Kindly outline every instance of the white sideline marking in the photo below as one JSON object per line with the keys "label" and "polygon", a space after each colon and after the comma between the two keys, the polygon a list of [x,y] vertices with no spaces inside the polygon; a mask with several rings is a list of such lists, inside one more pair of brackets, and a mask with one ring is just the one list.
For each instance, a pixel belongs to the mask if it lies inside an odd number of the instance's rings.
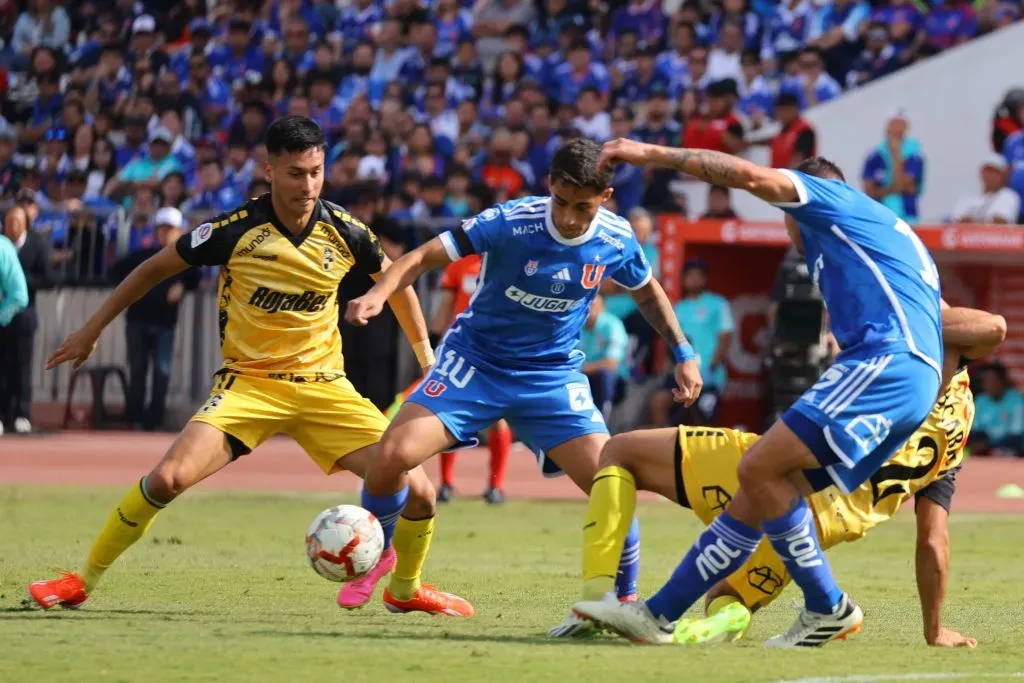
{"label": "white sideline marking", "polygon": [[1024,678],[1024,672],[995,673],[975,672],[949,673],[922,673],[860,675],[811,677],[795,679],[785,679],[776,681],[776,683],[869,683],[882,681],[948,680],[986,678],[1000,678],[1004,679],[1017,678]]}

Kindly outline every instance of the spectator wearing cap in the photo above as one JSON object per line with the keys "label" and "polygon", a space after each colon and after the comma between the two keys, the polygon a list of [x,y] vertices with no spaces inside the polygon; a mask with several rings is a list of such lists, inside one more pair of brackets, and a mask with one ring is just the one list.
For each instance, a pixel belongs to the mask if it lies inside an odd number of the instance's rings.
{"label": "spectator wearing cap", "polygon": [[170,69],[177,77],[179,82],[187,81],[189,70],[189,58],[194,54],[208,56],[217,47],[211,42],[212,30],[207,17],[196,17],[188,23],[189,43],[179,49],[170,57]]}
{"label": "spectator wearing cap", "polygon": [[815,47],[808,47],[802,51],[796,61],[797,71],[795,75],[784,75],[780,84],[780,91],[792,92],[801,98],[801,108],[807,108],[826,102],[839,96],[842,92],[842,88],[836,80],[826,71],[822,51]]}
{"label": "spectator wearing cap", "polygon": [[0,417],[6,425],[17,433],[27,433],[31,431],[31,373],[34,366],[32,361],[38,320],[35,306],[37,290],[48,287],[52,283],[51,248],[48,239],[32,229],[35,219],[25,202],[21,202],[8,212],[4,222],[4,234],[15,246],[19,263],[24,274],[28,293],[28,304],[13,317],[3,331],[3,350],[4,404],[0,410]]}
{"label": "spectator wearing cap", "polygon": [[963,197],[957,203],[953,212],[953,220],[958,223],[993,224],[1017,224],[1021,216],[1021,197],[1012,189],[1006,186],[1009,165],[1003,156],[995,153],[990,153],[981,164],[980,175],[982,190],[980,195],[975,194]]}
{"label": "spectator wearing cap", "polygon": [[14,26],[11,42],[16,53],[27,58],[34,48],[40,45],[63,51],[70,44],[70,21],[65,9],[53,0],[29,0],[28,11],[22,12]]}
{"label": "spectator wearing cap", "polygon": [[149,69],[154,75],[169,67],[170,59],[166,52],[159,46],[156,40],[156,20],[152,15],[144,14],[135,18],[132,23],[130,40],[129,44],[128,61],[132,66],[133,72],[137,62],[148,62]]}
{"label": "spectator wearing cap", "polygon": [[255,43],[252,22],[242,17],[234,17],[229,21],[227,37],[224,43],[213,48],[208,54],[209,61],[215,75],[228,83],[244,79],[249,72],[263,73],[268,67],[268,62],[260,46]]}
{"label": "spectator wearing cap", "polygon": [[343,8],[339,16],[336,28],[342,38],[343,51],[348,55],[360,43],[372,41],[374,32],[379,24],[384,21],[385,15],[383,11],[374,0],[356,0]]}
{"label": "spectator wearing cap", "polygon": [[218,159],[208,159],[200,166],[197,185],[193,194],[182,206],[181,210],[186,215],[197,213],[215,214],[232,210],[242,204],[242,198],[231,184],[225,183],[222,162]]}
{"label": "spectator wearing cap", "polygon": [[816,131],[800,114],[800,101],[796,94],[788,91],[779,95],[775,103],[775,115],[781,127],[779,131],[770,141],[772,168],[795,168],[805,160],[816,155]]}
{"label": "spectator wearing cap", "polygon": [[591,61],[591,48],[585,39],[574,40],[569,49],[567,62],[560,65],[555,69],[553,79],[549,89],[549,96],[557,102],[575,104],[582,90],[590,87],[600,94],[602,106],[606,106],[610,90],[610,78],[604,65]]}
{"label": "spectator wearing cap", "polygon": [[889,0],[885,3],[876,7],[871,17],[872,24],[880,24],[888,28],[893,45],[897,52],[901,54],[910,47],[915,35],[921,27],[923,18],[917,5],[911,0]]}
{"label": "spectator wearing cap", "polygon": [[708,268],[705,261],[695,257],[684,264],[682,277],[683,297],[674,307],[674,312],[687,338],[693,346],[704,382],[700,398],[689,410],[673,403],[672,390],[675,385],[671,373],[666,376],[663,387],[650,397],[649,406],[652,423],[659,427],[671,424],[714,425],[717,417],[721,393],[724,389],[727,377],[725,362],[735,329],[730,305],[725,298],[708,290]]}
{"label": "spectator wearing cap", "polygon": [[174,137],[167,129],[159,126],[150,134],[148,149],[144,155],[134,159],[125,166],[115,178],[108,182],[105,192],[108,197],[117,197],[129,194],[138,186],[144,184],[154,188],[169,172],[182,171],[180,163],[170,152]]}
{"label": "spectator wearing cap", "polygon": [[[125,325],[129,370],[129,384],[127,402],[129,422],[137,428],[149,431],[160,429],[163,425],[172,361],[173,347],[180,303],[186,291],[194,290],[198,286],[199,272],[194,268],[188,268],[156,285],[126,310]],[[131,253],[114,264],[110,274],[117,281],[121,281],[139,265],[168,245],[173,244],[186,228],[181,211],[168,206],[156,211],[154,218],[156,242]],[[147,379],[152,369],[152,384],[147,402]]]}
{"label": "spectator wearing cap", "polygon": [[690,119],[685,126],[683,137],[683,145],[688,148],[708,149],[728,153],[737,153],[745,148],[743,124],[732,109],[730,98],[736,94],[736,83],[731,79],[711,83],[706,90],[705,112]]}
{"label": "spectator wearing cap", "polygon": [[925,165],[924,152],[919,140],[908,135],[909,123],[905,110],[898,109],[888,118],[885,140],[867,156],[862,173],[865,194],[889,207],[898,216],[910,224],[918,220],[918,200],[923,191]]}
{"label": "spectator wearing cap", "polygon": [[868,28],[865,37],[865,48],[853,63],[851,71],[847,75],[847,87],[853,88],[885,76],[897,70],[901,65],[895,48],[890,41],[889,29],[885,24],[874,22]]}

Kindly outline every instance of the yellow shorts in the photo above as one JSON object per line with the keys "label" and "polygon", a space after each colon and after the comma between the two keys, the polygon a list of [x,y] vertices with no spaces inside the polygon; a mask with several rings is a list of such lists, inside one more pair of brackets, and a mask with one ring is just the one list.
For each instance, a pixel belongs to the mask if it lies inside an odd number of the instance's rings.
{"label": "yellow shorts", "polygon": [[347,378],[340,376],[332,381],[300,382],[224,373],[216,376],[215,384],[205,404],[197,411],[192,420],[210,424],[245,445],[242,453],[253,450],[276,433],[283,433],[294,439],[326,474],[331,474],[340,470],[339,461],[350,453],[378,442],[388,425],[386,418],[370,401],[359,394]]}
{"label": "yellow shorts", "polygon": [[[738,466],[744,452],[759,439],[758,435],[729,429],[690,427],[679,427],[678,455],[680,472],[687,499],[693,511],[706,526],[722,512],[739,487],[737,473]],[[765,538],[744,565],[725,580],[748,608],[765,606],[778,597],[790,579],[783,563]]]}

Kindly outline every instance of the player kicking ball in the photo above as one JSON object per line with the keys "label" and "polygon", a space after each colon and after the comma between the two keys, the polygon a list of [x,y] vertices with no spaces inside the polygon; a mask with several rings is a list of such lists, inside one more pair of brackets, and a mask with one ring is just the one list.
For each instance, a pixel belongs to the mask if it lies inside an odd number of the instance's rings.
{"label": "player kicking ball", "polygon": [[[949,572],[948,514],[975,411],[966,362],[986,355],[1005,338],[1006,326],[1002,317],[981,311],[956,308],[943,311],[945,390],[922,425],[880,471],[847,496],[831,486],[806,498],[817,524],[817,536],[823,550],[857,540],[894,515],[911,498],[916,499],[917,537],[916,567],[926,643],[947,647],[975,647],[976,641],[942,626],[941,616]],[[635,431],[613,437],[602,452],[600,472],[596,475],[584,528],[584,586],[599,594],[610,590],[618,555],[636,504],[637,490],[653,491],[693,511],[706,525],[711,525],[739,487],[737,469],[744,452],[757,442],[760,436],[734,430],[683,426],[678,428]],[[577,604],[576,610],[632,640],[657,644],[733,641],[745,634],[753,612],[773,602],[791,578],[777,553],[764,540],[742,567],[711,588],[707,595],[705,619],[681,620],[670,635],[651,619],[635,619],[636,610],[608,609],[602,602]],[[557,627],[548,634],[553,637],[590,635]]]}
{"label": "player kicking ball", "polygon": [[[219,323],[224,365],[216,375],[212,393],[154,469],[131,488],[111,513],[79,573],[29,584],[30,597],[40,608],[77,608],[90,596],[108,567],[146,532],[159,512],[184,492],[280,432],[293,437],[327,475],[344,469],[364,477],[388,422],[368,400],[359,395],[344,374],[336,297],[341,279],[357,264],[377,278],[391,265],[373,234],[343,209],[319,198],[324,180],[325,135],[314,121],[301,117],[286,117],[271,124],[266,137],[271,192],[201,225],[140,265],[120,284],[84,327],[70,336],[47,362],[48,369],[71,360],[77,369],[91,354],[103,329],[127,307],[160,282],[190,266],[221,266]],[[460,598],[419,584],[419,576],[430,541],[435,505],[435,490],[423,470],[410,472],[409,502],[400,520],[397,513],[387,522],[386,547],[367,590],[365,579],[346,584],[339,595],[338,605],[348,608],[365,604],[379,578],[394,569],[392,584],[384,599],[387,606],[401,599],[402,610],[469,616],[473,607]],[[434,363],[427,330],[414,290],[404,287],[388,299],[424,370]]]}
{"label": "player kicking ball", "polygon": [[[794,171],[765,168],[730,155],[707,150],[674,149],[621,139],[605,144],[601,162],[662,166],[676,169],[713,184],[742,189],[785,210],[789,237],[804,256],[829,312],[832,331],[841,350],[833,365],[743,456],[738,465],[738,490],[719,517],[704,531],[665,586],[643,604],[633,605],[630,611],[639,636],[656,628],[669,637],[677,620],[715,584],[743,566],[765,535],[805,597],[804,609],[790,629],[766,641],[768,647],[819,646],[860,629],[863,611],[838,587],[815,532],[814,517],[804,495],[834,485],[847,495],[869,480],[926,419],[939,394],[943,356],[938,272],[929,254],[910,227],[887,208],[846,184],[840,168],[820,157],[808,159]],[[601,600],[575,606],[576,612],[602,623],[607,615]]]}
{"label": "player kicking ball", "polygon": [[[448,331],[438,351],[439,362],[402,405],[382,440],[380,451],[368,470],[361,504],[382,520],[394,519],[407,503],[409,472],[438,452],[476,444],[476,433],[504,417],[517,436],[535,452],[545,475],[567,474],[583,491],[589,491],[608,432],[601,411],[594,405],[586,376],[580,371],[584,358],[576,349],[591,304],[603,279],[609,278],[631,291],[641,313],[672,347],[676,362],[677,398],[689,405],[699,396],[701,381],[694,353],[681,332],[667,297],[655,278],[628,221],[601,207],[611,195],[612,171],[599,165],[600,146],[581,137],[568,142],[554,154],[550,174],[551,196],[515,200],[491,208],[397,260],[367,294],[349,303],[346,319],[357,325],[380,313],[386,300],[424,273],[475,253],[482,256],[478,284],[469,306]],[[615,587],[618,600],[635,599],[639,552],[639,528],[633,519],[624,544]]]}

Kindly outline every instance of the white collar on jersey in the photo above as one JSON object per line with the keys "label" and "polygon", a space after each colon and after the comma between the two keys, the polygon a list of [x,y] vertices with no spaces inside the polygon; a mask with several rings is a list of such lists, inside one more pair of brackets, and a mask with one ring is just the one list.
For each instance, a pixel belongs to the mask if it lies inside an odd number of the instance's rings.
{"label": "white collar on jersey", "polygon": [[600,212],[600,208],[598,213],[592,221],[586,232],[575,238],[566,238],[561,235],[555,227],[551,216],[552,204],[552,200],[549,199],[546,206],[544,218],[547,229],[552,238],[561,244],[568,246],[577,246],[586,242],[592,238],[598,227]]}

